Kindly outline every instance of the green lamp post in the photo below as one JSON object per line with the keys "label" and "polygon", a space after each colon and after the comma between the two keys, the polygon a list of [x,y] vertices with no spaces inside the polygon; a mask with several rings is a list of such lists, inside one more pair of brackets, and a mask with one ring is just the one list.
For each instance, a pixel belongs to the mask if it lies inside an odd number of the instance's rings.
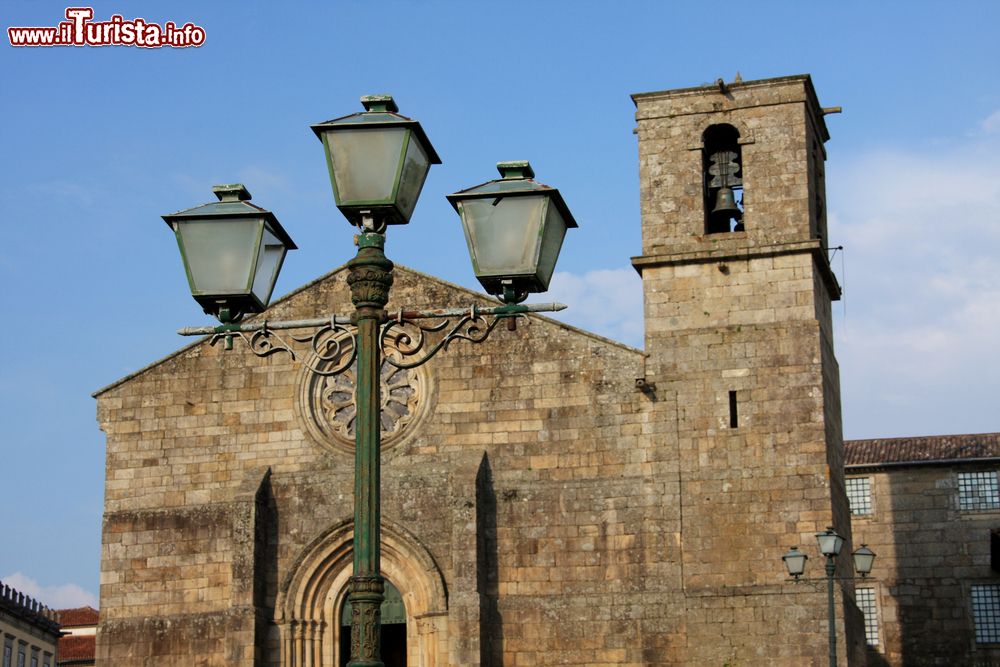
{"label": "green lamp post", "polygon": [[[836,624],[834,586],[836,566],[836,558],[839,556],[845,542],[844,537],[837,533],[832,526],[815,535],[820,553],[826,557],[825,569],[827,586],[828,647],[828,659],[830,667],[837,667],[836,643]],[[789,574],[797,583],[804,572],[808,556],[800,551],[794,545],[782,558]],[[864,544],[852,554],[855,572],[864,580],[871,572],[876,554]],[[850,581],[854,577],[842,577]]]}
{"label": "green lamp post", "polygon": [[311,126],[324,146],[336,203],[342,214],[360,230],[357,256],[348,262],[348,283],[351,287],[357,350],[355,481],[353,572],[349,582],[348,600],[352,610],[350,667],[373,667],[382,665],[380,657],[380,607],[384,597],[384,582],[380,573],[380,371],[382,364],[378,339],[392,282],[393,263],[383,254],[386,225],[408,223],[430,167],[441,162],[419,123],[396,113],[398,109],[391,96],[379,95],[361,98],[365,111]]}
{"label": "green lamp post", "polygon": [[[502,178],[447,196],[461,216],[476,275],[490,294],[499,295],[504,305],[492,307],[438,308],[420,311],[400,309],[390,320],[385,310],[393,280],[393,263],[383,254],[386,228],[409,221],[431,165],[441,162],[419,123],[400,114],[390,95],[363,96],[364,111],[311,126],[323,144],[337,208],[358,229],[356,256],[347,263],[354,312],[312,320],[239,322],[244,314],[261,312],[266,306],[285,252],[296,247],[271,213],[248,203],[249,195],[242,186],[218,186],[219,202],[162,217],[176,232],[195,299],[223,322],[221,326],[182,328],[181,335],[212,335],[212,343],[224,338],[228,350],[234,337],[243,338],[258,357],[284,351],[296,358],[292,346],[279,337],[277,330],[313,328],[312,350],[327,349],[331,334],[351,334],[347,352],[333,370],[308,368],[326,376],[346,371],[356,359],[356,388],[353,570],[347,587],[351,617],[350,667],[380,667],[380,608],[385,596],[380,564],[380,376],[383,362],[405,369],[421,365],[454,340],[482,343],[502,320],[512,324],[525,313],[563,310],[563,304],[521,304],[528,294],[546,290],[567,228],[578,226],[557,190],[532,181],[533,173],[527,162],[499,163]],[[409,345],[396,351],[406,359],[385,356],[383,346],[395,327],[417,326],[425,319],[449,320],[420,330],[435,332],[439,339],[428,347]]]}

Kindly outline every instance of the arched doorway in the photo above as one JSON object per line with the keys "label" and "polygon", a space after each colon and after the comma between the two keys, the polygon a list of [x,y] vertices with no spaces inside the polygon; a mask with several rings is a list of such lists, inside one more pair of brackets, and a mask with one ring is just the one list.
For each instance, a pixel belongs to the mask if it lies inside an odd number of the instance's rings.
{"label": "arched doorway", "polygon": [[[353,522],[345,521],[332,527],[312,541],[295,560],[278,593],[275,623],[280,634],[280,667],[339,667],[343,664],[340,647],[342,610],[346,599],[346,590],[352,564]],[[404,623],[384,624],[384,629],[396,624],[405,637],[402,643],[407,667],[439,667],[448,665],[448,603],[444,580],[432,556],[408,530],[382,520],[382,575],[396,588]]]}
{"label": "arched doorway", "polygon": [[[381,657],[385,667],[406,667],[407,648],[406,643],[407,636],[405,604],[397,587],[386,578],[385,583],[384,600],[381,606]],[[351,605],[345,594],[340,613],[339,630],[339,667],[347,667],[350,657],[350,639]]]}

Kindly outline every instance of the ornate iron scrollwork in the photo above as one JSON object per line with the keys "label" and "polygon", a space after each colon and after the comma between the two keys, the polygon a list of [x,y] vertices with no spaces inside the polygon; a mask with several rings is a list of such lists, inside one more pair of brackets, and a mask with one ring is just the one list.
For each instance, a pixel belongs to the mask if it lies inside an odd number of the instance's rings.
{"label": "ornate iron scrollwork", "polygon": [[[477,344],[486,340],[501,320],[522,316],[518,315],[496,316],[490,321],[472,308],[451,326],[451,319],[445,319],[435,323],[424,323],[415,318],[408,318],[401,311],[397,317],[384,324],[379,337],[380,347],[387,363],[401,369],[410,369],[421,365],[437,354],[441,349],[447,349],[451,342],[457,340],[464,340]],[[432,343],[429,340],[432,335],[447,330],[441,338]]]}

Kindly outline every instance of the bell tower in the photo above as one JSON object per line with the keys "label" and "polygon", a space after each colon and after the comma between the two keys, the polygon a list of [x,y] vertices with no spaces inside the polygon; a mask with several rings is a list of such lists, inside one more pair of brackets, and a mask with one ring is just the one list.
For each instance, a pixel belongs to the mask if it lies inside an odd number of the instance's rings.
{"label": "bell tower", "polygon": [[[678,467],[678,554],[687,664],[822,664],[827,658],[826,590],[789,584],[780,557],[794,544],[813,555],[812,575],[823,572],[814,535],[831,525],[848,540],[838,564],[838,575],[850,576],[850,519],[844,487],[839,375],[832,339],[831,302],[840,298],[840,288],[828,262],[823,167],[828,130],[809,75],[803,75],[636,94],[643,240],[642,254],[632,260],[643,281],[646,325],[647,380],[655,383],[671,435]],[[863,661],[864,639],[849,580],[837,585],[838,653],[841,665]]]}

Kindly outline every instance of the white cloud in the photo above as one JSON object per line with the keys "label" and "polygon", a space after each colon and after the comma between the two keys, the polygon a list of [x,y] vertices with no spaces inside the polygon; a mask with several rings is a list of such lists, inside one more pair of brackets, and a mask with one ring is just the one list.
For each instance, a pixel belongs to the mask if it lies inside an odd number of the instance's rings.
{"label": "white cloud", "polygon": [[832,243],[846,245],[846,326],[838,329],[837,345],[844,393],[844,418],[847,437],[864,437],[1000,430],[1000,420],[995,411],[995,379],[1000,373],[1000,356],[996,352],[1000,318],[1000,153],[995,138],[979,138],[976,142],[957,144],[937,153],[902,150],[868,153],[839,167],[834,159],[828,184],[832,206],[830,221]]}
{"label": "white cloud", "polygon": [[995,133],[1000,132],[1000,110],[996,110],[981,123],[982,130],[988,133]]}
{"label": "white cloud", "polygon": [[568,309],[554,315],[559,319],[575,326],[636,347],[643,347],[643,297],[641,281],[637,273],[631,268],[594,270],[581,275],[565,272],[555,272],[545,299],[567,304]]}
{"label": "white cloud", "polygon": [[98,604],[97,597],[92,593],[75,584],[71,583],[54,586],[43,586],[33,579],[20,572],[16,572],[2,578],[3,583],[15,589],[19,592],[31,597],[52,609],[63,609],[87,606],[97,608]]}

